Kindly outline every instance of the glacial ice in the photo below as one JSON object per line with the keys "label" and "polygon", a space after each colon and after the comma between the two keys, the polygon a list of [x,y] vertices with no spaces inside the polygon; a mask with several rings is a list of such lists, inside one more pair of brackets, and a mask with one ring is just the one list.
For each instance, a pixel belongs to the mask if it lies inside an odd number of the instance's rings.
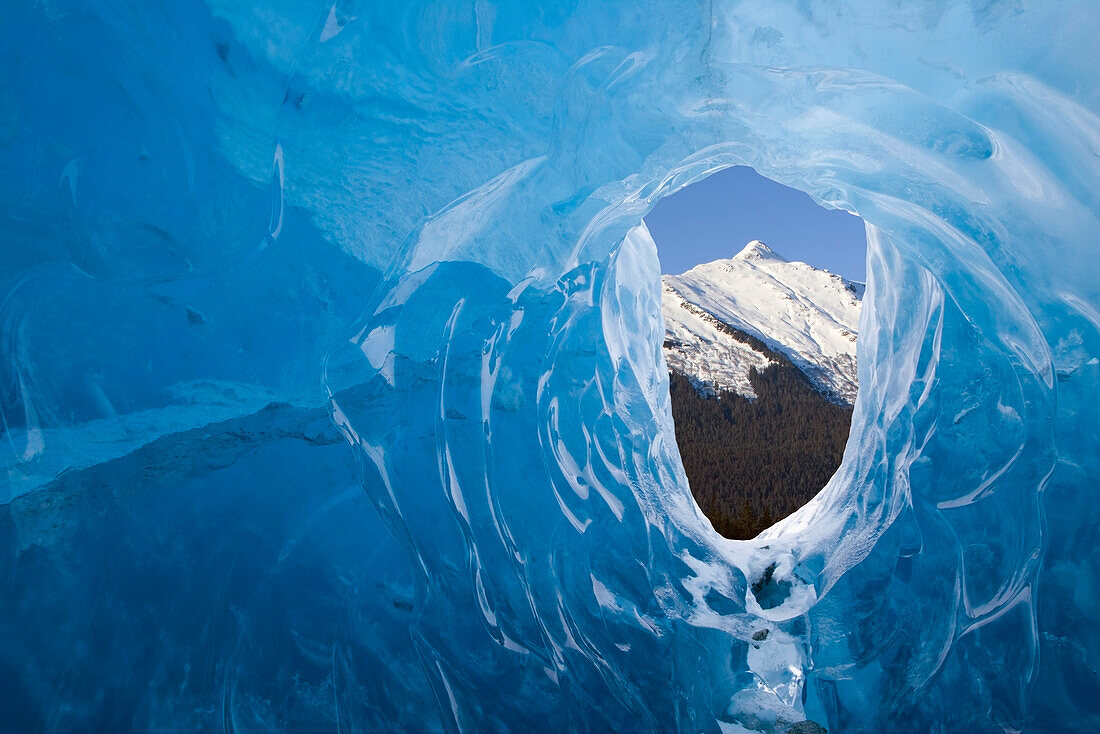
{"label": "glacial ice", "polygon": [[[676,2],[256,2],[52,2],[3,4],[0,89],[0,462],[0,721],[18,731],[783,731],[806,719],[834,731],[1088,731],[1100,728],[1099,453],[1100,399],[1100,68],[1093,62],[1100,15],[1093,2],[828,0]],[[694,505],[675,449],[661,344],[657,253],[633,228],[661,197],[728,165],[745,165],[868,222],[869,282],[860,323],[858,403],[843,467],[813,503],[752,542],[722,540]]]}

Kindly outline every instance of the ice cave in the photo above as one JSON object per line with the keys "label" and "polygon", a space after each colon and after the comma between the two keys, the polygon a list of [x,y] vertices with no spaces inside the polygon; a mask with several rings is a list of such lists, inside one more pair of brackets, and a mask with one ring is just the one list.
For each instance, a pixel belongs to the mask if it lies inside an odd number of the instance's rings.
{"label": "ice cave", "polygon": [[[293,1],[44,0],[3,4],[0,103],[0,718],[12,732],[1027,732],[1100,731],[1100,254],[1100,67],[1094,62],[1100,7],[1088,0],[648,0]],[[691,499],[672,433],[655,247],[638,224],[661,197],[728,165],[743,165],[868,222],[868,281],[860,325],[858,399],[841,469],[811,503],[751,541],[721,539]]]}

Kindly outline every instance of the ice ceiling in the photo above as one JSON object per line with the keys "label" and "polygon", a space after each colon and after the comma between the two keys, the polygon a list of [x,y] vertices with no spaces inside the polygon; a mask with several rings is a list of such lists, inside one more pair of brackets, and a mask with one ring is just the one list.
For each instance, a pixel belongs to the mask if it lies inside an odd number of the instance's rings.
{"label": "ice ceiling", "polygon": [[[807,719],[834,731],[1083,731],[1100,728],[1098,507],[1100,399],[1100,86],[1094,56],[1100,13],[1092,2],[531,2],[110,2],[5,3],[0,61],[0,462],[0,718],[25,731],[784,731]],[[740,163],[868,221],[869,281],[859,345],[861,393],[843,467],[814,502],[754,542],[724,541],[691,501],[674,442],[661,345],[656,249],[637,223],[659,198],[719,168]]]}

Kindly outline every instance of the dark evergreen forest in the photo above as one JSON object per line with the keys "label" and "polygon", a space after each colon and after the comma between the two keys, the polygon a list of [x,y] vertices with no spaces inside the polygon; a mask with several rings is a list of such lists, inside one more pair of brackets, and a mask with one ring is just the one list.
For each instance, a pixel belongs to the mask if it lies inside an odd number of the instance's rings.
{"label": "dark evergreen forest", "polygon": [[692,494],[717,531],[728,538],[749,539],[806,503],[822,488],[840,464],[852,417],[852,408],[834,404],[819,393],[797,367],[773,352],[780,361],[760,371],[753,370],[749,379],[758,397],[754,401],[732,392],[721,392],[715,397],[702,397],[687,377],[670,372],[670,392],[677,442]]}

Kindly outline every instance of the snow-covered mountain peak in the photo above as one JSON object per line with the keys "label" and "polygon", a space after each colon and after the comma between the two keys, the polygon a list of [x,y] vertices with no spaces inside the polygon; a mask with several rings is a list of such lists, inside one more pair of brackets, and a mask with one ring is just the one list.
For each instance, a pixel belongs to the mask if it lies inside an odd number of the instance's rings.
{"label": "snow-covered mountain peak", "polygon": [[775,260],[781,262],[789,262],[773,250],[765,243],[759,240],[752,240],[739,252],[732,259],[745,261],[748,260]]}
{"label": "snow-covered mountain peak", "polygon": [[801,262],[788,261],[765,244],[754,239],[733,258],[701,264],[680,275],[663,276],[662,307],[666,323],[665,354],[668,367],[689,377],[702,391],[729,390],[755,398],[749,378],[751,367],[760,370],[785,358],[799,368],[821,392],[837,402],[853,404],[857,390],[855,344],[864,285]]}

